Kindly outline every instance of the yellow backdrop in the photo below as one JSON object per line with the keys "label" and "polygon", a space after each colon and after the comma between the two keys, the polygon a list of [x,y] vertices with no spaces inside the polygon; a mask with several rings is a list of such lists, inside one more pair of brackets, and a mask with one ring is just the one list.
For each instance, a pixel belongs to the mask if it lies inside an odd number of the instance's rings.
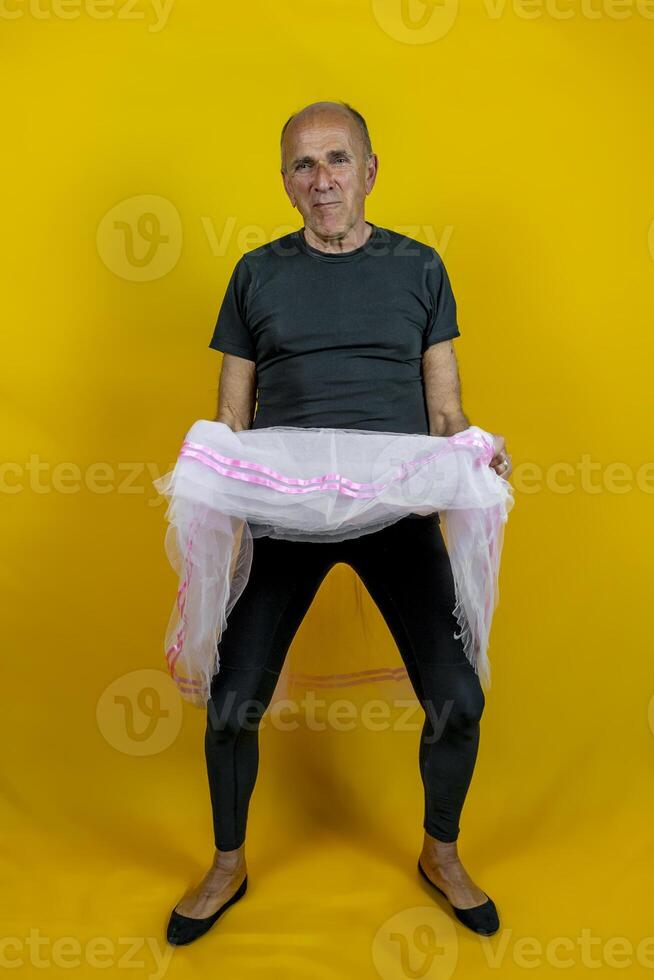
{"label": "yellow backdrop", "polygon": [[[428,978],[534,969],[584,977],[593,963],[651,977],[654,964],[651,913],[653,694],[649,601],[652,550],[651,295],[654,254],[651,103],[654,6],[642,0],[559,0],[424,4],[418,0],[219,4],[194,0],[3,0],[4,333],[3,588],[5,607],[3,742],[3,964],[26,976],[43,962],[76,976],[154,976]],[[198,945],[173,951],[163,939],[169,911],[206,869],[213,854],[201,711],[182,702],[165,671],[162,640],[177,583],[163,551],[164,507],[151,482],[169,468],[192,421],[214,415],[221,356],[207,347],[223,291],[239,254],[302,224],[282,190],[278,150],[280,127],[291,112],[316,99],[344,99],[364,113],[381,166],[365,217],[436,246],[446,261],[459,306],[461,338],[456,341],[465,410],[473,423],[505,436],[514,464],[515,507],[509,519],[490,651],[493,679],[485,708],[478,761],[462,817],[459,852],[473,879],[497,901],[503,928],[489,940],[466,931],[417,875],[423,803],[417,763],[418,724],[394,724],[261,729],[261,767],[248,822],[249,893]],[[374,604],[346,565],[336,567],[323,585],[294,642],[350,650],[353,661],[371,643],[390,659],[393,642]],[[419,951],[423,926],[437,941],[438,953]]]}

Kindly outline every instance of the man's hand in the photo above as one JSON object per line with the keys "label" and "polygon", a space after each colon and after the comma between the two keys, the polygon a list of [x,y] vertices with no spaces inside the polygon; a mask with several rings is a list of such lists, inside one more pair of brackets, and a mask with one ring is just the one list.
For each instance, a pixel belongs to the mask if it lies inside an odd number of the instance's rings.
{"label": "man's hand", "polygon": [[[449,437],[469,427],[470,422],[463,411],[461,401],[461,392],[457,361],[451,339],[431,345],[423,354],[422,363],[423,381],[428,412],[429,435]],[[511,459],[506,451],[504,437],[492,433],[494,442],[494,455],[489,465],[501,476],[506,478],[512,472]]]}
{"label": "man's hand", "polygon": [[489,464],[495,471],[499,475],[505,478],[509,476],[512,471],[512,466],[510,457],[505,447],[505,440],[501,435],[493,434],[494,444],[494,456]]}

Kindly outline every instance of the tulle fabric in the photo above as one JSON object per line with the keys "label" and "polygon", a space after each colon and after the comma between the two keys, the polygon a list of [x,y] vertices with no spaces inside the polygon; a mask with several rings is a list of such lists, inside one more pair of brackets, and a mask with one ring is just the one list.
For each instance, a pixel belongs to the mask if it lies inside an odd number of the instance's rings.
{"label": "tulle fabric", "polygon": [[[493,614],[499,598],[498,580],[505,522],[513,505],[512,486],[488,466],[494,451],[492,435],[475,425],[450,437],[354,429],[278,426],[234,432],[224,423],[200,419],[189,429],[173,469],[153,483],[168,500],[165,546],[170,563],[178,575],[179,587],[165,635],[166,667],[184,699],[202,708],[208,703],[212,678],[220,669],[219,642],[230,612],[247,584],[252,561],[253,538],[264,535],[288,540],[320,542],[344,540],[383,529],[407,515],[439,513],[454,577],[456,596],[455,614],[465,652],[485,688],[490,687],[489,638]],[[372,669],[351,672],[359,684],[380,675]],[[275,697],[289,694],[289,672],[284,670]],[[333,677],[326,662],[323,673]]]}

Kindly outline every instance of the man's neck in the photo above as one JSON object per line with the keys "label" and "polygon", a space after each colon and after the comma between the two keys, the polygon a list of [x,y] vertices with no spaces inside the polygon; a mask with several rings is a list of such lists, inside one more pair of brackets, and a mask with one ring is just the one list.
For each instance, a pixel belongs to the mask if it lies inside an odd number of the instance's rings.
{"label": "man's neck", "polygon": [[301,229],[305,242],[311,247],[327,253],[335,254],[351,252],[365,244],[373,233],[373,225],[363,220],[361,227],[356,230],[351,229],[341,238],[321,238],[305,226]]}

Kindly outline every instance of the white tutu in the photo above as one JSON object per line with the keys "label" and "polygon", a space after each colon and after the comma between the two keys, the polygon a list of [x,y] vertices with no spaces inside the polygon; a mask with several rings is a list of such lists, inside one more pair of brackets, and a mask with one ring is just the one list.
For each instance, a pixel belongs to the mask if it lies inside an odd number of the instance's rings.
{"label": "white tutu", "polygon": [[491,684],[487,651],[492,618],[499,596],[498,579],[504,527],[514,502],[512,485],[488,466],[494,454],[493,436],[475,425],[450,437],[354,429],[278,426],[234,432],[224,423],[199,419],[189,430],[173,470],[153,482],[159,493],[168,497],[166,551],[179,579],[179,590],[164,639],[168,669],[184,699],[204,708],[209,700],[211,679],[220,669],[218,644],[230,612],[247,583],[252,561],[252,538],[263,535],[297,541],[339,541],[380,530],[407,515],[440,513],[456,590],[455,614],[466,655],[487,688]]}

